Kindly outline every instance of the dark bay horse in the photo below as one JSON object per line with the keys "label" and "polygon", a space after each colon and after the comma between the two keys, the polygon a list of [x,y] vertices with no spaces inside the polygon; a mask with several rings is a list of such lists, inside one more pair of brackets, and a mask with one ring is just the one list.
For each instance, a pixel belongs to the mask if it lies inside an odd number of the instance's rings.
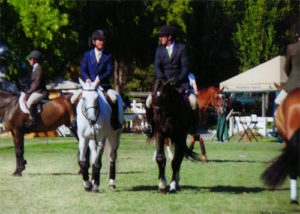
{"label": "dark bay horse", "polygon": [[291,202],[298,204],[297,181],[297,177],[300,177],[300,88],[297,88],[291,91],[283,102],[278,108],[276,112],[275,118],[275,122],[277,129],[278,133],[282,136],[284,144],[284,148],[281,154],[273,163],[270,167],[266,169],[262,175],[262,179],[264,180],[265,184],[271,187],[275,187],[281,185],[289,174],[290,178]]}
{"label": "dark bay horse", "polygon": [[[199,109],[200,119],[200,123],[199,125],[200,129],[203,128],[207,118],[207,111],[210,107],[219,112],[223,111],[222,102],[222,98],[218,95],[223,92],[224,88],[220,89],[213,86],[208,87],[210,88],[206,88],[201,90],[196,93],[197,101]],[[191,139],[190,149],[193,149],[196,139],[200,139],[199,140],[202,156],[202,161],[203,161],[207,162],[206,149],[205,151],[204,141],[202,137],[201,136],[193,135]]]}
{"label": "dark bay horse", "polygon": [[191,126],[191,121],[192,111],[188,103],[185,99],[182,94],[177,91],[171,84],[171,82],[165,82],[161,80],[156,80],[154,83],[152,93],[152,106],[154,114],[154,136],[156,139],[156,160],[159,170],[159,190],[162,194],[167,192],[167,183],[165,175],[166,155],[165,157],[164,146],[165,139],[169,138],[174,146],[174,157],[171,164],[173,172],[169,192],[174,194],[179,187],[179,173],[182,160],[184,156],[192,158],[194,160],[200,161],[199,157],[187,147],[186,142],[189,127]]}
{"label": "dark bay horse", "polygon": [[[41,132],[53,130],[60,126],[64,124],[68,126],[72,123],[76,123],[76,116],[72,105],[70,101],[72,95],[58,97],[42,105],[42,110],[40,114],[37,122],[37,126],[31,130],[27,130],[25,127],[25,122],[29,120],[29,115],[22,112],[20,108],[19,101],[20,94],[18,93],[8,92],[0,90],[0,116],[4,121],[4,125],[5,129],[11,132],[14,143],[15,148],[16,162],[16,170],[12,175],[21,176],[27,162],[24,158],[24,134],[32,132]],[[77,137],[76,133],[76,129],[74,126],[70,129]]]}
{"label": "dark bay horse", "polygon": [[[196,93],[197,100],[199,111],[200,122],[199,127],[200,129],[203,128],[207,118],[207,110],[210,108],[219,112],[223,111],[222,103],[222,99],[219,95],[223,92],[224,87],[221,89],[217,88],[213,86],[208,87],[210,88],[206,88],[201,90]],[[207,162],[206,150],[205,147],[203,138],[199,135],[195,135],[191,137],[191,141],[190,148],[191,149],[193,150],[196,140],[199,140],[200,147],[202,155],[202,161]],[[169,143],[167,139],[166,138],[165,143],[169,156],[170,159],[174,158],[173,157],[173,156],[170,149],[169,148]],[[156,153],[156,152],[155,151],[153,158],[154,160]]]}

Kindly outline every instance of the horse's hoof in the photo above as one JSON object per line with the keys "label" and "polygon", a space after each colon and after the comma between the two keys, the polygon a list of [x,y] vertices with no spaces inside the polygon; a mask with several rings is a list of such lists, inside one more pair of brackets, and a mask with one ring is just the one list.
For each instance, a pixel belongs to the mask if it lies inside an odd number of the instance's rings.
{"label": "horse's hoof", "polygon": [[299,204],[297,200],[291,200],[290,204],[297,204],[298,205]]}
{"label": "horse's hoof", "polygon": [[92,189],[92,187],[84,187],[85,191],[90,192]]}
{"label": "horse's hoof", "polygon": [[167,188],[163,189],[159,189],[158,191],[160,192],[158,193],[165,194],[167,193]]}
{"label": "horse's hoof", "polygon": [[90,192],[92,189],[92,185],[90,181],[84,181],[83,184],[85,191],[86,191]]}
{"label": "horse's hoof", "polygon": [[15,176],[22,176],[22,173],[20,172],[15,171],[12,175]]}
{"label": "horse's hoof", "polygon": [[171,194],[175,194],[177,192],[176,189],[170,189],[169,192]]}
{"label": "horse's hoof", "polygon": [[110,187],[108,188],[112,189],[116,189],[116,185],[113,184],[108,186]]}
{"label": "horse's hoof", "polygon": [[206,155],[202,155],[202,162],[207,163],[208,161]]}
{"label": "horse's hoof", "polygon": [[96,193],[100,192],[99,191],[98,189],[92,189],[91,192]]}

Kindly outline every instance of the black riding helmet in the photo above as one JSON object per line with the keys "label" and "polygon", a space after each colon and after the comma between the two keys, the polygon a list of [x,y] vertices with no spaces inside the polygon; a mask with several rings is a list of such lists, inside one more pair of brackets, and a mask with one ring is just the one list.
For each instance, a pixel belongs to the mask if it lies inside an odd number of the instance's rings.
{"label": "black riding helmet", "polygon": [[31,51],[27,57],[28,59],[32,59],[31,58],[36,60],[39,61],[40,60],[42,55],[41,52],[37,51],[39,50],[34,50],[32,51]]}
{"label": "black riding helmet", "polygon": [[174,26],[170,25],[167,25],[163,26],[159,29],[158,34],[160,36],[167,36],[172,35],[174,38],[176,35],[176,28]]}
{"label": "black riding helmet", "polygon": [[100,29],[96,30],[92,33],[92,40],[101,39],[105,39],[106,38],[105,35],[104,31]]}

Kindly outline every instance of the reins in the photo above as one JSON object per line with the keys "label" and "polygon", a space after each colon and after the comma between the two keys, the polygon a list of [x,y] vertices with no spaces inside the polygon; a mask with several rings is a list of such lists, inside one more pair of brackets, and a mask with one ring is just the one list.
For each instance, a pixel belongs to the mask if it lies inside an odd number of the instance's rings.
{"label": "reins", "polygon": [[[93,129],[93,133],[95,142],[97,142],[96,132],[95,127],[95,123],[97,122],[99,114],[99,107],[97,106],[93,106],[86,108],[84,104],[85,102],[83,99],[82,106],[82,112],[83,116],[87,119],[90,125]],[[87,117],[87,113],[88,109],[96,109],[96,120],[94,121],[89,120],[88,115]],[[95,89],[91,90],[93,89],[81,89],[84,91],[92,91]]]}

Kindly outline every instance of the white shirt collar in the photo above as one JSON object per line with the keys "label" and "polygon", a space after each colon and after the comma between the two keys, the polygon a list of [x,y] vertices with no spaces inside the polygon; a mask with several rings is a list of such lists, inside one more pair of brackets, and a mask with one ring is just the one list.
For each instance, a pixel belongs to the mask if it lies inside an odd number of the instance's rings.
{"label": "white shirt collar", "polygon": [[34,71],[36,67],[38,64],[39,63],[35,63],[33,66],[32,72],[33,71]]}
{"label": "white shirt collar", "polygon": [[100,51],[100,55],[102,55],[103,51],[103,49],[99,51],[97,50],[98,49],[94,48],[95,55],[97,56],[97,53],[98,55]]}
{"label": "white shirt collar", "polygon": [[169,49],[169,47],[172,52],[173,50],[173,48],[175,44],[175,42],[174,40],[170,46],[167,46],[166,44],[166,48]]}

